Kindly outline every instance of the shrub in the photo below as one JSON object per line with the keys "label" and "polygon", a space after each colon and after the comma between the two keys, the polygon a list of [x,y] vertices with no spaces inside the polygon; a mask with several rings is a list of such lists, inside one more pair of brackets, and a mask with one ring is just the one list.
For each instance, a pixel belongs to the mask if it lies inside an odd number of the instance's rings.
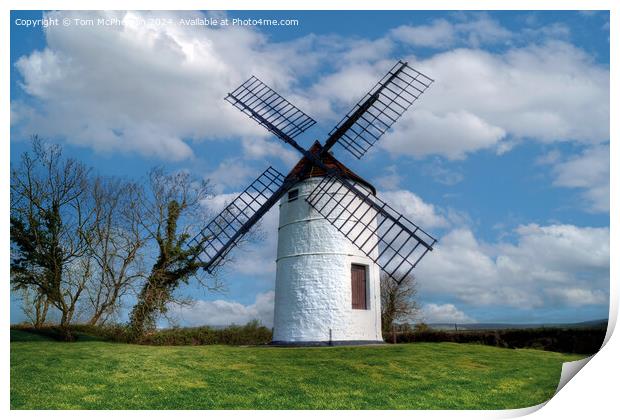
{"label": "shrub", "polygon": [[140,344],[159,345],[196,345],[217,344],[240,345],[254,345],[267,344],[271,342],[272,336],[271,331],[267,328],[261,325],[257,321],[253,321],[243,326],[232,325],[225,328],[218,329],[206,326],[189,328],[175,328],[159,330],[144,336],[139,342]]}
{"label": "shrub", "polygon": [[[27,324],[19,324],[11,326],[12,329],[23,331],[30,333],[36,334],[41,336],[50,338],[54,340],[61,341],[67,341],[66,336],[62,330],[57,326],[45,326],[36,328],[31,325]],[[77,337],[73,337],[74,340]]]}
{"label": "shrub", "polygon": [[[182,328],[177,327],[173,328],[157,330],[142,337],[136,344],[155,345],[198,345],[217,344],[240,345],[258,345],[271,343],[272,337],[271,330],[263,326],[257,321],[252,321],[242,326],[233,325],[223,328],[215,328],[207,326],[200,327]],[[82,341],[95,338],[108,341],[132,343],[133,339],[127,326],[123,325],[98,326],[86,325],[72,325],[71,329],[78,341]],[[48,327],[37,329],[24,325],[15,325],[14,328],[42,335],[58,340],[62,339],[61,330],[56,327]]]}
{"label": "shrub", "polygon": [[419,323],[415,325],[415,332],[417,332],[417,333],[429,331],[430,328],[429,327],[426,323]]}
{"label": "shrub", "polygon": [[585,354],[594,354],[601,348],[606,332],[606,327],[600,328],[545,328],[490,330],[476,330],[454,331],[434,330],[430,329],[421,331],[396,332],[396,343],[423,342],[448,342],[482,344],[510,348],[529,348],[566,353]]}

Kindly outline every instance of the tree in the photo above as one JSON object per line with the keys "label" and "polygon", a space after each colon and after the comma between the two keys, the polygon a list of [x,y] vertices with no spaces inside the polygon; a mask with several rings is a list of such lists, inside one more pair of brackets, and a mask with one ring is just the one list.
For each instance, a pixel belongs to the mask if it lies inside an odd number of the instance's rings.
{"label": "tree", "polygon": [[174,300],[174,293],[181,284],[187,283],[190,277],[194,276],[203,264],[196,258],[201,251],[199,246],[188,246],[188,241],[191,237],[192,229],[204,222],[204,213],[202,203],[209,196],[210,190],[208,182],[195,180],[188,173],[182,172],[167,175],[160,167],[150,171],[147,189],[142,191],[139,202],[143,205],[141,223],[150,241],[154,242],[157,257],[137,297],[137,301],[130,314],[130,332],[134,339],[139,339],[147,332],[155,328],[157,318],[167,312],[167,305]]}
{"label": "tree", "polygon": [[419,313],[419,307],[415,300],[417,294],[416,279],[411,273],[404,277],[400,284],[386,274],[382,272],[380,281],[381,297],[381,314],[383,331],[391,331],[393,327],[394,322],[409,322],[416,318]]}
{"label": "tree", "polygon": [[[217,279],[198,271],[203,264],[196,258],[201,251],[202,242],[189,246],[187,242],[206,219],[202,202],[210,195],[208,182],[195,180],[187,173],[166,174],[160,167],[150,171],[146,186],[110,178],[94,177],[85,165],[73,159],[63,157],[60,146],[46,144],[37,137],[32,138],[32,153],[24,153],[18,165],[11,168],[11,283],[13,290],[21,293],[28,316],[37,327],[42,325],[50,308],[56,308],[60,314],[60,325],[67,339],[71,339],[70,324],[84,307],[90,310],[87,319],[90,324],[100,324],[116,313],[125,295],[139,290],[136,304],[130,313],[130,326],[136,337],[153,328],[158,317],[166,314],[168,303],[182,301],[175,292],[192,277],[211,290],[222,288]],[[143,269],[150,262],[150,271]]]}
{"label": "tree", "polygon": [[19,290],[21,292],[22,308],[25,315],[34,328],[39,328],[45,324],[49,307],[49,303],[45,294],[41,292],[41,290],[35,287],[26,287]]}
{"label": "tree", "polygon": [[143,257],[141,253],[146,241],[145,233],[141,227],[142,218],[138,185],[116,179],[99,177],[94,182],[91,193],[96,211],[96,222],[93,227],[92,238],[89,242],[89,254],[96,268],[87,285],[87,295],[91,313],[88,323],[92,325],[105,323],[119,308],[122,297],[128,293],[139,279],[145,275],[142,264]]}
{"label": "tree", "polygon": [[11,170],[10,227],[12,253],[11,258],[11,280],[14,290],[33,290],[45,296],[47,302],[60,311],[60,325],[67,339],[71,338],[69,326],[91,268],[78,260],[86,254],[95,211],[84,198],[89,192],[89,169],[77,160],[63,158],[61,147],[54,145],[48,145],[35,136],[31,139],[33,152],[23,154],[19,165]]}
{"label": "tree", "polygon": [[[45,293],[40,288],[35,285],[16,284],[12,279],[12,289],[17,292],[20,297],[22,310],[29,322],[36,328],[42,327],[46,321],[49,308],[49,302]],[[30,276],[42,276],[42,270],[34,264],[29,264],[26,260],[22,264],[22,270],[28,272]],[[15,244],[11,241],[11,261],[18,257],[18,249]],[[12,270],[11,277],[15,274]]]}

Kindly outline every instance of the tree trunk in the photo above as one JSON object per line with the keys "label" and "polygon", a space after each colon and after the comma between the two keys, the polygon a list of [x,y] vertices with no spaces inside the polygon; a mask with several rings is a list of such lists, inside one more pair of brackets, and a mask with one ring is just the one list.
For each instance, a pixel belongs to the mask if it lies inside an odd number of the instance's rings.
{"label": "tree trunk", "polygon": [[87,323],[88,325],[93,326],[97,325],[102,314],[102,311],[96,310],[92,316]]}
{"label": "tree trunk", "polygon": [[[101,305],[96,307],[96,308],[92,316],[86,324],[94,326],[98,324],[101,319],[103,315],[108,309],[111,305],[112,304],[103,304]],[[115,296],[112,302],[115,302],[116,298]]]}
{"label": "tree trunk", "polygon": [[95,307],[94,314],[88,322],[89,325],[96,325],[109,308],[113,308],[119,297],[119,291],[122,286],[120,282],[116,284],[111,296],[109,294],[106,298],[103,303],[99,303],[99,299],[97,299],[97,303],[93,306]]}
{"label": "tree trunk", "polygon": [[151,278],[149,278],[143,287],[138,298],[138,302],[134,306],[130,315],[130,320],[129,327],[132,339],[137,341],[144,336],[144,334],[155,329],[155,321],[158,310],[160,310],[161,303],[166,301],[161,299],[165,291],[160,287],[154,286]]}
{"label": "tree trunk", "polygon": [[71,315],[68,310],[65,308],[61,310],[61,316],[60,327],[63,337],[64,341],[74,341],[75,338],[71,332],[70,327]]}
{"label": "tree trunk", "polygon": [[41,294],[35,298],[34,307],[35,305],[35,313],[34,328],[40,328],[44,325],[49,307],[49,303],[46,297],[42,294]]}

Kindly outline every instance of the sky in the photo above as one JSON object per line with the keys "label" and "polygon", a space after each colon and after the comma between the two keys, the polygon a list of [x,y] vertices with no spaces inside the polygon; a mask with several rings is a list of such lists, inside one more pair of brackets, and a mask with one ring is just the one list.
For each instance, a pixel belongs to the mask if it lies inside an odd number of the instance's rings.
{"label": "sky", "polygon": [[[527,323],[575,322],[608,317],[609,293],[609,12],[532,11],[462,12],[439,11],[245,12],[13,12],[11,18],[11,162],[16,162],[33,133],[63,145],[65,154],[83,160],[101,174],[139,179],[155,164],[172,171],[183,170],[211,181],[216,195],[204,205],[216,211],[271,165],[285,174],[301,156],[223,100],[226,94],[254,74],[318,122],[297,140],[307,148],[316,140],[324,141],[328,132],[399,58],[436,81],[361,161],[340,147],[333,148],[336,157],[375,186],[380,197],[439,239],[437,246],[415,268],[423,322],[494,322]],[[226,292],[212,293],[192,281],[180,292],[194,300],[191,306],[169,308],[175,324],[190,325],[244,323],[254,318],[272,326],[278,213],[275,207],[262,220],[263,241],[235,252],[236,263],[225,270]],[[231,25],[233,19],[297,19],[297,26]],[[189,26],[180,20],[198,18],[229,19],[229,26]],[[58,17],[60,26],[25,27],[25,21]],[[11,323],[24,319],[15,296],[11,306]],[[123,25],[97,25],[97,17]]]}

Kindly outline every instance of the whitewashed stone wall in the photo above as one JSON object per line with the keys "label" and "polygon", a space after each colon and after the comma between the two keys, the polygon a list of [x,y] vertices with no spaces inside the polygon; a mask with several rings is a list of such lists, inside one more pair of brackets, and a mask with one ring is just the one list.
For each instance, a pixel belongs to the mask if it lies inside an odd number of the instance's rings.
{"label": "whitewashed stone wall", "polygon": [[[299,189],[299,198],[289,203],[287,194],[280,202],[274,323],[274,341],[287,342],[328,342],[330,338],[334,341],[382,341],[380,311],[379,268],[342,234],[304,200],[321,179],[311,178],[297,184],[293,189]],[[368,265],[368,310],[352,310],[351,263]],[[357,212],[362,213],[365,208],[360,208]]]}

